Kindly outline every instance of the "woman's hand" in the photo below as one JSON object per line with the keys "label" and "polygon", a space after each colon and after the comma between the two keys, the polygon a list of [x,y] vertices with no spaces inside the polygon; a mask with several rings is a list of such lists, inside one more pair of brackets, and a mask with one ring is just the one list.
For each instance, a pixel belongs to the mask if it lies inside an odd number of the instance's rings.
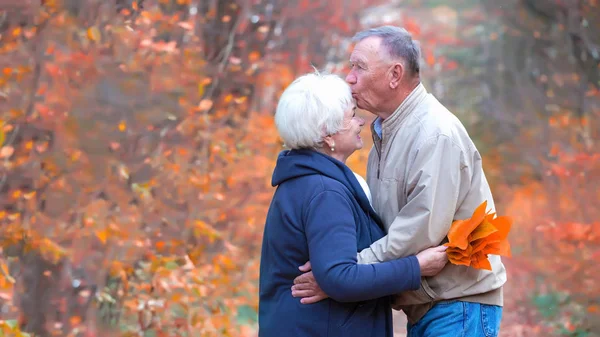
{"label": "woman's hand", "polygon": [[421,276],[434,276],[438,274],[444,267],[448,261],[448,257],[446,251],[447,247],[442,245],[430,248],[424,250],[416,255],[420,268],[421,272]]}

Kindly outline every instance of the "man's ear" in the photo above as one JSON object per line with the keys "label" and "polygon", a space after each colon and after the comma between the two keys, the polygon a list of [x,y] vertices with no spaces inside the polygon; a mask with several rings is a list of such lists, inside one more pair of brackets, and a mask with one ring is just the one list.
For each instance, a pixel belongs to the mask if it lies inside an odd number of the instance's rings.
{"label": "man's ear", "polygon": [[399,87],[403,78],[404,72],[404,65],[399,62],[394,64],[390,71],[390,75],[391,75],[389,86],[391,89],[395,89]]}

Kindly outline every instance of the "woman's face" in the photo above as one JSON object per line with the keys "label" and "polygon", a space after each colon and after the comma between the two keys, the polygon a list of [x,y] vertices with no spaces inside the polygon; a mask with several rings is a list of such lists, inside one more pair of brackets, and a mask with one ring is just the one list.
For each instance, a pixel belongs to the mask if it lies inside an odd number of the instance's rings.
{"label": "woman's face", "polygon": [[363,147],[363,142],[360,136],[361,129],[364,124],[364,120],[356,115],[356,107],[354,106],[345,111],[342,129],[334,135],[330,135],[332,141],[328,144],[335,149],[331,154],[335,158],[344,162],[353,152]]}

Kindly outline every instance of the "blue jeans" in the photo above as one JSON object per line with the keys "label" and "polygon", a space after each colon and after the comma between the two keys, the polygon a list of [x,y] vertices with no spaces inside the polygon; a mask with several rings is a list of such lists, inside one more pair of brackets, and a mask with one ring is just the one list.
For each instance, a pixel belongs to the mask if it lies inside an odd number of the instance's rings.
{"label": "blue jeans", "polygon": [[440,302],[433,306],[423,318],[413,325],[408,322],[407,329],[408,332],[407,337],[493,337],[498,336],[502,314],[502,307],[498,306],[458,301]]}

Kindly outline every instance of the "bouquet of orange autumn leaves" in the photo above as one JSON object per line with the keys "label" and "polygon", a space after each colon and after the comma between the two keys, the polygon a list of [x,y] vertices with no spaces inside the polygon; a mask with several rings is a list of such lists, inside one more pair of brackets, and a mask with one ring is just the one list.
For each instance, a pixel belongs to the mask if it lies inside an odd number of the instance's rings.
{"label": "bouquet of orange autumn leaves", "polygon": [[451,263],[457,265],[464,265],[479,269],[491,270],[491,265],[487,257],[490,254],[511,257],[510,246],[507,237],[512,224],[512,218],[505,216],[498,216],[494,213],[486,212],[487,201],[484,201],[474,212],[470,219],[454,221],[451,226],[448,235],[449,242],[444,245],[448,247],[446,251]]}

